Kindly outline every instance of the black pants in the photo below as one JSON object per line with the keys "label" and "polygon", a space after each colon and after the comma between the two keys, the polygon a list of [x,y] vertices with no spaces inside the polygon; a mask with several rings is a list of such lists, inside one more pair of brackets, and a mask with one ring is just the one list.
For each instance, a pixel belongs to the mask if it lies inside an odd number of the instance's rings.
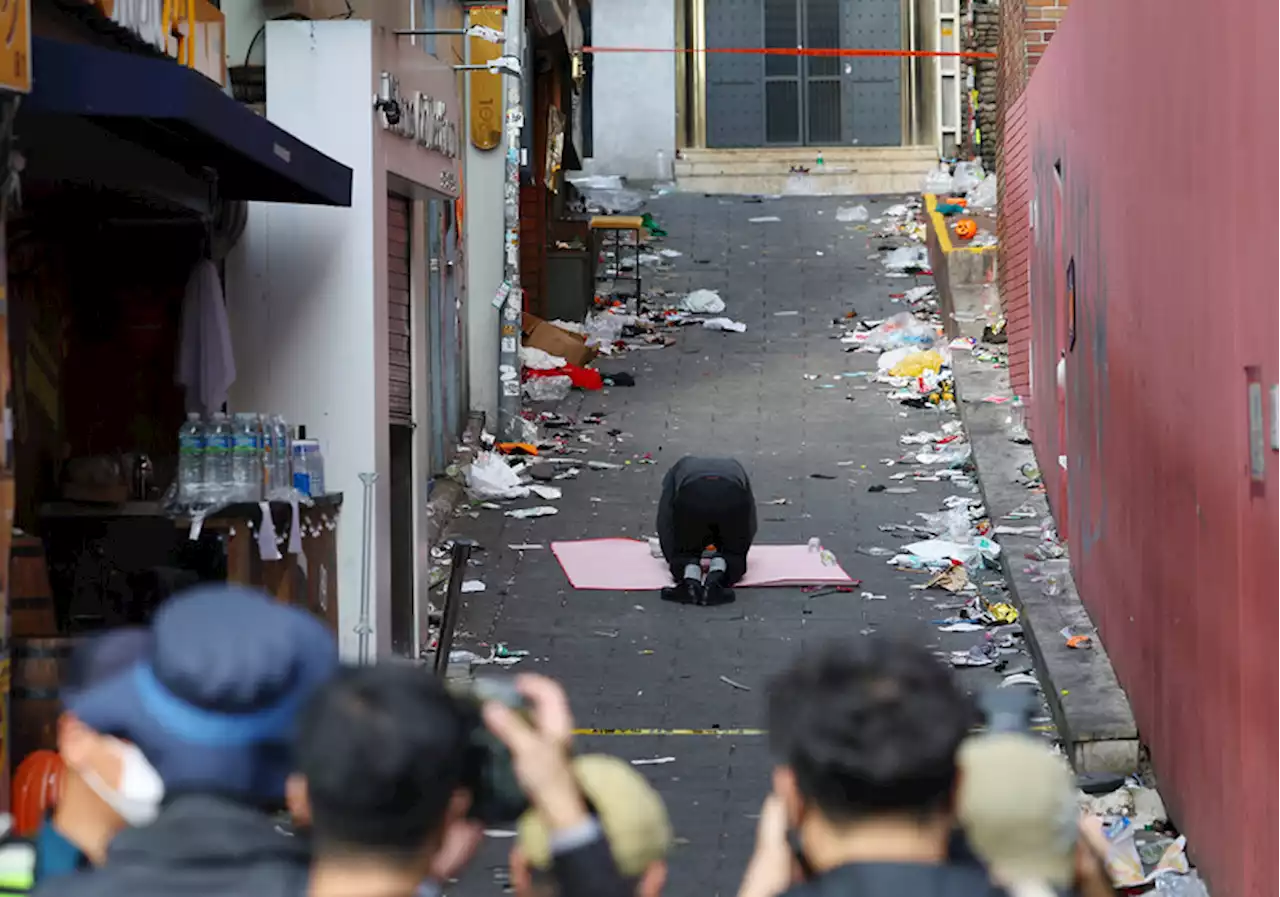
{"label": "black pants", "polygon": [[748,553],[757,531],[755,500],[745,471],[739,463],[731,459],[685,458],[672,467],[665,476],[658,510],[657,529],[663,555],[676,582],[683,580],[687,566],[700,564],[705,551],[712,545],[726,564],[724,585],[732,586],[742,579],[746,571]]}

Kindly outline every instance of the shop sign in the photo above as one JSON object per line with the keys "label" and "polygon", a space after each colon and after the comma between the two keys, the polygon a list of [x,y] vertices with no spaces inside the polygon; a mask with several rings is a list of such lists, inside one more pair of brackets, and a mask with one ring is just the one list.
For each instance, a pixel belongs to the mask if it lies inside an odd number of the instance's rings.
{"label": "shop sign", "polygon": [[420,91],[402,94],[396,76],[382,73],[383,90],[377,102],[384,129],[411,140],[425,148],[440,153],[450,159],[458,159],[460,151],[458,128],[447,116],[447,104]]}
{"label": "shop sign", "polygon": [[[225,15],[208,0],[89,0],[101,13],[151,46],[219,84],[225,83]],[[12,0],[0,0],[1,5]]]}
{"label": "shop sign", "polygon": [[[494,149],[500,144],[502,137],[502,74],[477,69],[469,73],[470,85],[469,99],[470,105],[470,139],[475,148],[486,151]],[[470,37],[471,63],[485,65],[499,58],[503,51],[502,47],[478,37]],[[499,29],[503,26],[503,12],[498,9],[473,9],[470,13],[470,21],[473,27],[478,26]]]}
{"label": "shop sign", "polygon": [[4,91],[27,94],[31,89],[31,53],[30,0],[0,0],[0,33],[3,37],[3,42],[0,46],[0,91]]}

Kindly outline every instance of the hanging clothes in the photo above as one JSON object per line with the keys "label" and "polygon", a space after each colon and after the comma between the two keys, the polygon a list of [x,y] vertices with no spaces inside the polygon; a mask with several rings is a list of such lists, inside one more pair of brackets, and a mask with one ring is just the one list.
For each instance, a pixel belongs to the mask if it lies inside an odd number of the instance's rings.
{"label": "hanging clothes", "polygon": [[186,389],[186,410],[206,416],[220,409],[226,403],[229,389],[237,378],[229,323],[221,281],[215,264],[210,259],[201,259],[194,267],[188,281],[182,305],[179,350],[175,381]]}

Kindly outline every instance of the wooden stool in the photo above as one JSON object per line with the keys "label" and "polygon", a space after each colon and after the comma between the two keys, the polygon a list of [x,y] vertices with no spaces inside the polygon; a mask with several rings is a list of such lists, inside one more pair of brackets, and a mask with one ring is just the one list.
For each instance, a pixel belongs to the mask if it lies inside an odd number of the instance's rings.
{"label": "wooden stool", "polygon": [[[641,252],[641,239],[644,228],[644,219],[640,216],[593,216],[590,222],[591,230],[613,234],[615,256],[614,263],[613,280],[635,280],[635,298],[639,301],[642,295],[640,258]],[[621,267],[622,237],[623,232],[633,232],[635,236],[635,266],[634,277],[630,278],[623,276]],[[605,274],[608,275],[607,265]]]}

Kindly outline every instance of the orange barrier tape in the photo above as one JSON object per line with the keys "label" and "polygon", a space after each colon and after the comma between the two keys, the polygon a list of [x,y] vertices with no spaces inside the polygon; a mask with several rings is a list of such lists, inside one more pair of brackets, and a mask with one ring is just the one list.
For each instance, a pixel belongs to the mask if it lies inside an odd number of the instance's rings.
{"label": "orange barrier tape", "polygon": [[581,52],[594,54],[605,53],[689,53],[792,56],[823,57],[882,57],[996,59],[998,54],[989,52],[937,51],[911,50],[814,48],[705,48],[701,50],[686,48],[602,47],[584,46]]}

